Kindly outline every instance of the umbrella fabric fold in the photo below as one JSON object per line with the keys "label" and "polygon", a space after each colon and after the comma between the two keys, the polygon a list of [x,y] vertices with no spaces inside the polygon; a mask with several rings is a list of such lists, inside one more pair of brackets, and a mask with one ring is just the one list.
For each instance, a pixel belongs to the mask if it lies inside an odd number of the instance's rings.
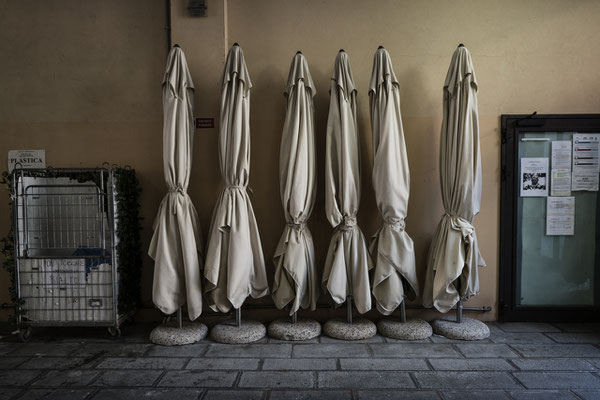
{"label": "umbrella fabric fold", "polygon": [[365,239],[356,221],[360,197],[360,165],[358,133],[356,117],[356,90],[347,54],[341,50],[336,57],[330,91],[330,104],[326,137],[325,183],[326,197],[326,214],[329,222],[335,229],[328,250],[322,280],[323,289],[329,294],[335,303],[340,304],[346,301],[347,296],[352,296],[358,311],[363,314],[371,309],[371,298],[369,276],[369,270],[373,268]]}
{"label": "umbrella fabric fold", "polygon": [[319,293],[315,265],[313,240],[306,223],[312,211],[316,192],[316,181],[313,98],[316,92],[305,57],[299,53],[293,58],[285,92],[287,99],[287,109],[280,150],[280,194],[287,224],[278,245],[273,259],[276,267],[272,295],[275,305],[280,309],[291,303],[290,316],[301,307],[315,310]]}
{"label": "umbrella fabric fold", "polygon": [[242,50],[239,46],[235,45],[229,50],[223,75],[220,117],[219,146],[220,171],[226,186],[218,198],[212,218],[204,274],[207,281],[205,291],[209,307],[214,311],[227,312],[232,308],[240,308],[248,296],[255,298],[261,297],[269,293],[262,248],[257,224],[247,189],[250,167],[250,131],[249,116],[251,83]]}
{"label": "umbrella fabric fold", "polygon": [[190,175],[192,159],[194,128],[193,101],[194,87],[183,50],[175,46],[169,53],[163,81],[163,109],[164,113],[163,136],[163,163],[165,180],[168,190],[160,205],[153,227],[154,231],[148,252],[155,262],[153,286],[153,302],[164,314],[172,314],[186,302],[190,320],[194,320],[202,313],[201,259],[198,254],[202,248],[201,232],[198,228],[198,216],[187,191]]}
{"label": "umbrella fabric fold", "polygon": [[423,302],[426,307],[433,306],[441,312],[447,312],[460,300],[465,300],[479,293],[478,268],[486,265],[479,251],[476,233],[472,223],[480,208],[482,177],[478,124],[477,93],[478,87],[470,54],[466,48],[461,46],[454,53],[444,85],[443,116],[440,151],[440,177],[442,196],[445,213],[438,226],[430,247],[424,289]]}
{"label": "umbrella fabric fold", "polygon": [[372,238],[370,250],[375,262],[373,282],[373,293],[378,311],[385,315],[391,314],[402,302],[406,296],[413,300],[418,294],[418,285],[413,241],[405,231],[405,219],[407,214],[410,186],[410,178],[407,154],[401,117],[399,87],[388,52],[383,47],[375,52],[369,94],[374,157],[373,183],[377,204],[384,221],[383,225]]}

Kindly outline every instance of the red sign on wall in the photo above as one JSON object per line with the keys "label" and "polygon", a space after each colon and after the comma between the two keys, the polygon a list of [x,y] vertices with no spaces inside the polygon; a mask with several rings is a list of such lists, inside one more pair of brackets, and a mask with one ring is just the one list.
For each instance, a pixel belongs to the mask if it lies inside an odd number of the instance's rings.
{"label": "red sign on wall", "polygon": [[214,128],[214,118],[196,118],[196,128]]}

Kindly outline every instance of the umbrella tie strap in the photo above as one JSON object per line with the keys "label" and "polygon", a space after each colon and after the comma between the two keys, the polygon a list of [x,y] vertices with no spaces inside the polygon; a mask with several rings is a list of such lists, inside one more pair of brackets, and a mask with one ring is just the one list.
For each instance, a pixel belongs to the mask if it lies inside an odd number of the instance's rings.
{"label": "umbrella tie strap", "polygon": [[184,189],[180,187],[175,187],[177,188],[173,188],[169,189],[169,193],[178,193],[182,195],[185,195],[187,193]]}
{"label": "umbrella tie strap", "polygon": [[462,217],[456,215],[452,215],[446,212],[444,216],[450,218],[452,229],[461,231],[462,237],[466,237],[470,235],[476,230],[470,221]]}
{"label": "umbrella tie strap", "polygon": [[393,218],[386,218],[385,222],[391,229],[395,231],[400,232],[405,230],[405,220],[402,218],[391,217]]}
{"label": "umbrella tie strap", "polygon": [[246,187],[242,185],[226,185],[225,190],[233,190],[235,189],[244,190]]}
{"label": "umbrella tie strap", "polygon": [[292,229],[298,231],[296,232],[300,233],[304,231],[306,227],[306,222],[290,222],[292,223],[287,223],[287,226]]}
{"label": "umbrella tie strap", "polygon": [[357,223],[356,218],[355,216],[344,216],[343,220],[339,225],[338,227],[343,231],[348,231],[352,230],[356,227]]}
{"label": "umbrella tie strap", "polygon": [[[186,190],[185,190],[181,187],[177,187],[173,188],[170,188],[168,191],[169,194],[178,194],[185,197],[187,194]],[[177,215],[177,206],[178,202],[174,201],[172,204],[172,211],[173,215]]]}

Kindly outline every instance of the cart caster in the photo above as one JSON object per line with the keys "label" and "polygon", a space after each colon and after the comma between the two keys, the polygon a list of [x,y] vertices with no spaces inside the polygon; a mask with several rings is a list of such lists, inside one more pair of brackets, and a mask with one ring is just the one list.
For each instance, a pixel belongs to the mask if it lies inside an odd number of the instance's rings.
{"label": "cart caster", "polygon": [[27,327],[19,330],[19,337],[20,341],[25,342],[29,342],[32,336],[32,329],[31,327]]}
{"label": "cart caster", "polygon": [[111,336],[114,337],[120,337],[121,335],[121,331],[120,327],[109,327],[108,330]]}

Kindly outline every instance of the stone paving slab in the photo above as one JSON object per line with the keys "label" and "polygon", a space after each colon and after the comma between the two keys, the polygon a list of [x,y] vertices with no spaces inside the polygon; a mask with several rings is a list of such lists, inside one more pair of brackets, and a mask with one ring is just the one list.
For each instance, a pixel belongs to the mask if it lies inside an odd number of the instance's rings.
{"label": "stone paving slab", "polygon": [[373,357],[386,358],[396,357],[409,358],[438,358],[461,357],[461,356],[451,344],[413,344],[403,343],[401,344],[373,344],[369,345],[373,352]]}
{"label": "stone paving slab", "polygon": [[284,371],[246,371],[242,373],[238,386],[244,388],[310,388],[314,387],[314,375],[312,372]]}
{"label": "stone paving slab", "polygon": [[0,370],[0,387],[13,386],[25,386],[35,378],[41,375],[42,371],[32,370]]}
{"label": "stone paving slab", "polygon": [[340,359],[340,365],[342,370],[389,370],[405,371],[424,370],[430,370],[424,359]]}
{"label": "stone paving slab", "polygon": [[511,362],[515,364],[519,369],[524,370],[568,371],[570,370],[577,371],[594,370],[595,368],[593,364],[582,359],[538,359],[520,359],[512,359]]}
{"label": "stone paving slab", "polygon": [[518,323],[502,324],[490,323],[490,340],[473,343],[434,337],[418,342],[389,340],[379,336],[359,343],[320,338],[305,342],[289,342],[266,339],[257,344],[243,345],[225,345],[206,340],[190,346],[166,347],[149,344],[145,329],[124,338],[110,339],[94,333],[90,338],[69,333],[67,337],[35,337],[31,343],[18,343],[13,336],[0,345],[0,399],[39,398],[102,400],[135,399],[139,398],[176,400],[193,399],[355,399],[486,399],[600,399],[600,325]]}
{"label": "stone paving slab", "polygon": [[600,332],[560,332],[558,333],[547,333],[546,335],[556,342],[559,343],[587,343],[596,344],[600,343]]}
{"label": "stone paving slab", "polygon": [[15,350],[19,347],[19,345],[13,344],[4,343],[0,343],[0,356],[5,356],[6,354],[11,352]]}
{"label": "stone paving slab", "polygon": [[195,387],[199,388],[208,387],[224,388],[225,387],[232,387],[236,379],[238,372],[218,371],[199,371],[183,370],[181,371],[167,371],[157,384],[160,387]]}
{"label": "stone paving slab", "polygon": [[[365,339],[353,340],[352,343],[384,343],[387,339],[380,335],[376,335],[372,337]],[[345,344],[349,344],[349,341],[340,339],[332,338],[327,336],[323,334],[320,338],[320,342],[325,344],[330,343]]]}
{"label": "stone paving slab", "polygon": [[382,399],[387,400],[402,400],[406,399],[417,400],[436,400],[441,398],[435,391],[419,390],[403,390],[385,391],[387,390],[370,391],[364,390],[366,391],[359,391],[358,396],[359,400],[378,400]]}
{"label": "stone paving slab", "polygon": [[209,389],[206,393],[202,398],[202,400],[261,400],[264,395],[262,391],[252,390],[243,390],[239,389],[231,390],[219,390]]}
{"label": "stone paving slab", "polygon": [[151,344],[133,343],[122,343],[115,342],[111,343],[103,343],[83,345],[76,349],[76,355],[82,357],[107,356],[130,357],[143,356],[152,345]]}
{"label": "stone paving slab", "polygon": [[15,368],[29,359],[28,357],[4,357],[0,356],[0,369],[11,369]]}
{"label": "stone paving slab", "polygon": [[39,399],[50,400],[83,400],[92,393],[93,389],[33,389],[29,390],[18,399],[21,400],[35,400]]}
{"label": "stone paving slab", "polygon": [[529,390],[527,391],[512,391],[509,393],[514,400],[568,400],[570,399],[574,400],[579,398],[569,391],[543,390],[537,391]]}
{"label": "stone paving slab", "polygon": [[[457,339],[446,338],[446,337],[439,335],[434,334],[429,338],[428,338],[431,342],[436,343],[445,343],[456,344],[465,343],[465,340]],[[478,344],[485,343],[491,343],[491,340],[488,338],[484,339],[478,340],[477,341]]]}
{"label": "stone paving slab", "polygon": [[86,359],[82,358],[50,357],[35,357],[28,360],[20,365],[19,364],[19,369],[63,369],[82,368],[86,363]]}
{"label": "stone paving slab", "polygon": [[345,400],[352,399],[352,395],[351,391],[333,390],[315,390],[307,391],[309,390],[299,391],[295,390],[285,391],[280,391],[276,390],[270,392],[269,400]]}
{"label": "stone paving slab", "polygon": [[120,388],[118,389],[101,389],[91,398],[94,400],[131,400],[140,399],[163,400],[176,400],[199,399],[204,392],[202,389],[175,389],[177,388],[163,389],[148,388],[140,389],[126,389]]}
{"label": "stone paving slab", "polygon": [[16,349],[8,354],[11,356],[67,356],[80,348],[80,345],[75,343],[55,343],[51,344],[45,343],[27,343],[25,344],[17,345]]}
{"label": "stone paving slab", "polygon": [[515,344],[523,343],[546,344],[552,344],[556,343],[545,334],[537,332],[501,332],[499,333],[491,333],[489,340],[494,343]]}
{"label": "stone paving slab", "polygon": [[548,323],[521,322],[505,322],[503,323],[497,323],[496,326],[503,331],[508,332],[560,332],[560,329]]}
{"label": "stone paving slab", "polygon": [[160,370],[107,370],[99,378],[92,383],[93,386],[105,386],[112,387],[116,386],[121,387],[149,387],[154,385],[163,372]]}
{"label": "stone paving slab", "polygon": [[429,362],[435,370],[458,371],[504,371],[515,370],[515,368],[505,360],[497,358],[495,359],[491,358],[489,359],[430,359]]}
{"label": "stone paving slab", "polygon": [[325,388],[363,389],[373,388],[382,389],[391,388],[415,388],[415,385],[408,373],[402,372],[389,372],[353,371],[349,372],[335,371],[327,371],[323,372],[318,372],[318,388]]}
{"label": "stone paving slab", "polygon": [[590,344],[572,344],[550,345],[520,344],[510,345],[515,350],[527,358],[537,357],[544,358],[550,358],[554,357],[556,358],[565,357],[569,358],[574,357],[600,357],[600,349]]}
{"label": "stone paving slab", "polygon": [[192,358],[186,366],[186,369],[195,370],[257,370],[261,359],[255,358],[242,358],[238,359],[230,358]]}
{"label": "stone paving slab", "polygon": [[566,332],[600,332],[600,323],[554,323],[553,325],[562,330]]}
{"label": "stone paving slab", "polygon": [[251,358],[261,357],[280,358],[290,358],[292,351],[292,344],[249,344],[241,345],[219,344],[211,344],[206,352],[205,357],[229,357],[242,358],[246,357]]}
{"label": "stone paving slab", "polygon": [[342,344],[321,344],[299,345],[294,346],[293,355],[294,358],[329,358],[333,357],[340,358],[351,358],[370,357],[371,355],[366,344],[350,343],[346,343]]}
{"label": "stone paving slab", "polygon": [[527,389],[581,389],[596,388],[600,389],[600,378],[592,373],[586,372],[515,372],[514,375]]}
{"label": "stone paving slab", "polygon": [[503,344],[483,344],[468,343],[464,344],[457,344],[455,345],[463,355],[468,358],[495,358],[499,357],[506,358],[514,358],[518,357],[518,354],[511,350],[507,345]]}
{"label": "stone paving slab", "polygon": [[499,390],[493,390],[459,391],[450,391],[444,390],[442,392],[444,400],[508,400],[509,398],[507,394],[503,391]]}
{"label": "stone paving slab", "polygon": [[273,338],[268,338],[267,343],[272,344],[313,344],[320,343],[320,337],[316,337],[311,339],[295,341],[286,340],[282,340]]}
{"label": "stone paving slab", "polygon": [[88,384],[100,374],[99,372],[90,370],[54,370],[50,371],[45,375],[33,383],[33,386],[46,387],[59,387],[84,386]]}
{"label": "stone paving slab", "polygon": [[596,400],[600,399],[600,391],[580,390],[576,390],[574,391],[581,399],[586,400]]}
{"label": "stone paving slab", "polygon": [[595,368],[600,370],[600,358],[596,358],[598,359],[590,359],[586,361],[588,362],[595,367]]}
{"label": "stone paving slab", "polygon": [[421,387],[433,389],[454,389],[458,388],[469,389],[514,389],[522,387],[511,376],[504,372],[459,372],[453,371],[451,372],[415,372],[414,375]]}
{"label": "stone paving slab", "polygon": [[199,344],[194,344],[182,346],[166,346],[154,345],[150,346],[144,356],[156,357],[198,357],[203,356],[208,348],[208,343],[203,343]]}
{"label": "stone paving slab", "polygon": [[154,370],[163,369],[182,369],[187,362],[187,359],[181,358],[155,357],[118,357],[109,357],[104,359],[95,367],[99,369],[150,369]]}
{"label": "stone paving slab", "polygon": [[337,370],[337,360],[334,358],[311,358],[303,359],[299,358],[287,359],[272,359],[268,358],[264,360],[262,367],[263,370],[306,370],[312,371],[329,370]]}

